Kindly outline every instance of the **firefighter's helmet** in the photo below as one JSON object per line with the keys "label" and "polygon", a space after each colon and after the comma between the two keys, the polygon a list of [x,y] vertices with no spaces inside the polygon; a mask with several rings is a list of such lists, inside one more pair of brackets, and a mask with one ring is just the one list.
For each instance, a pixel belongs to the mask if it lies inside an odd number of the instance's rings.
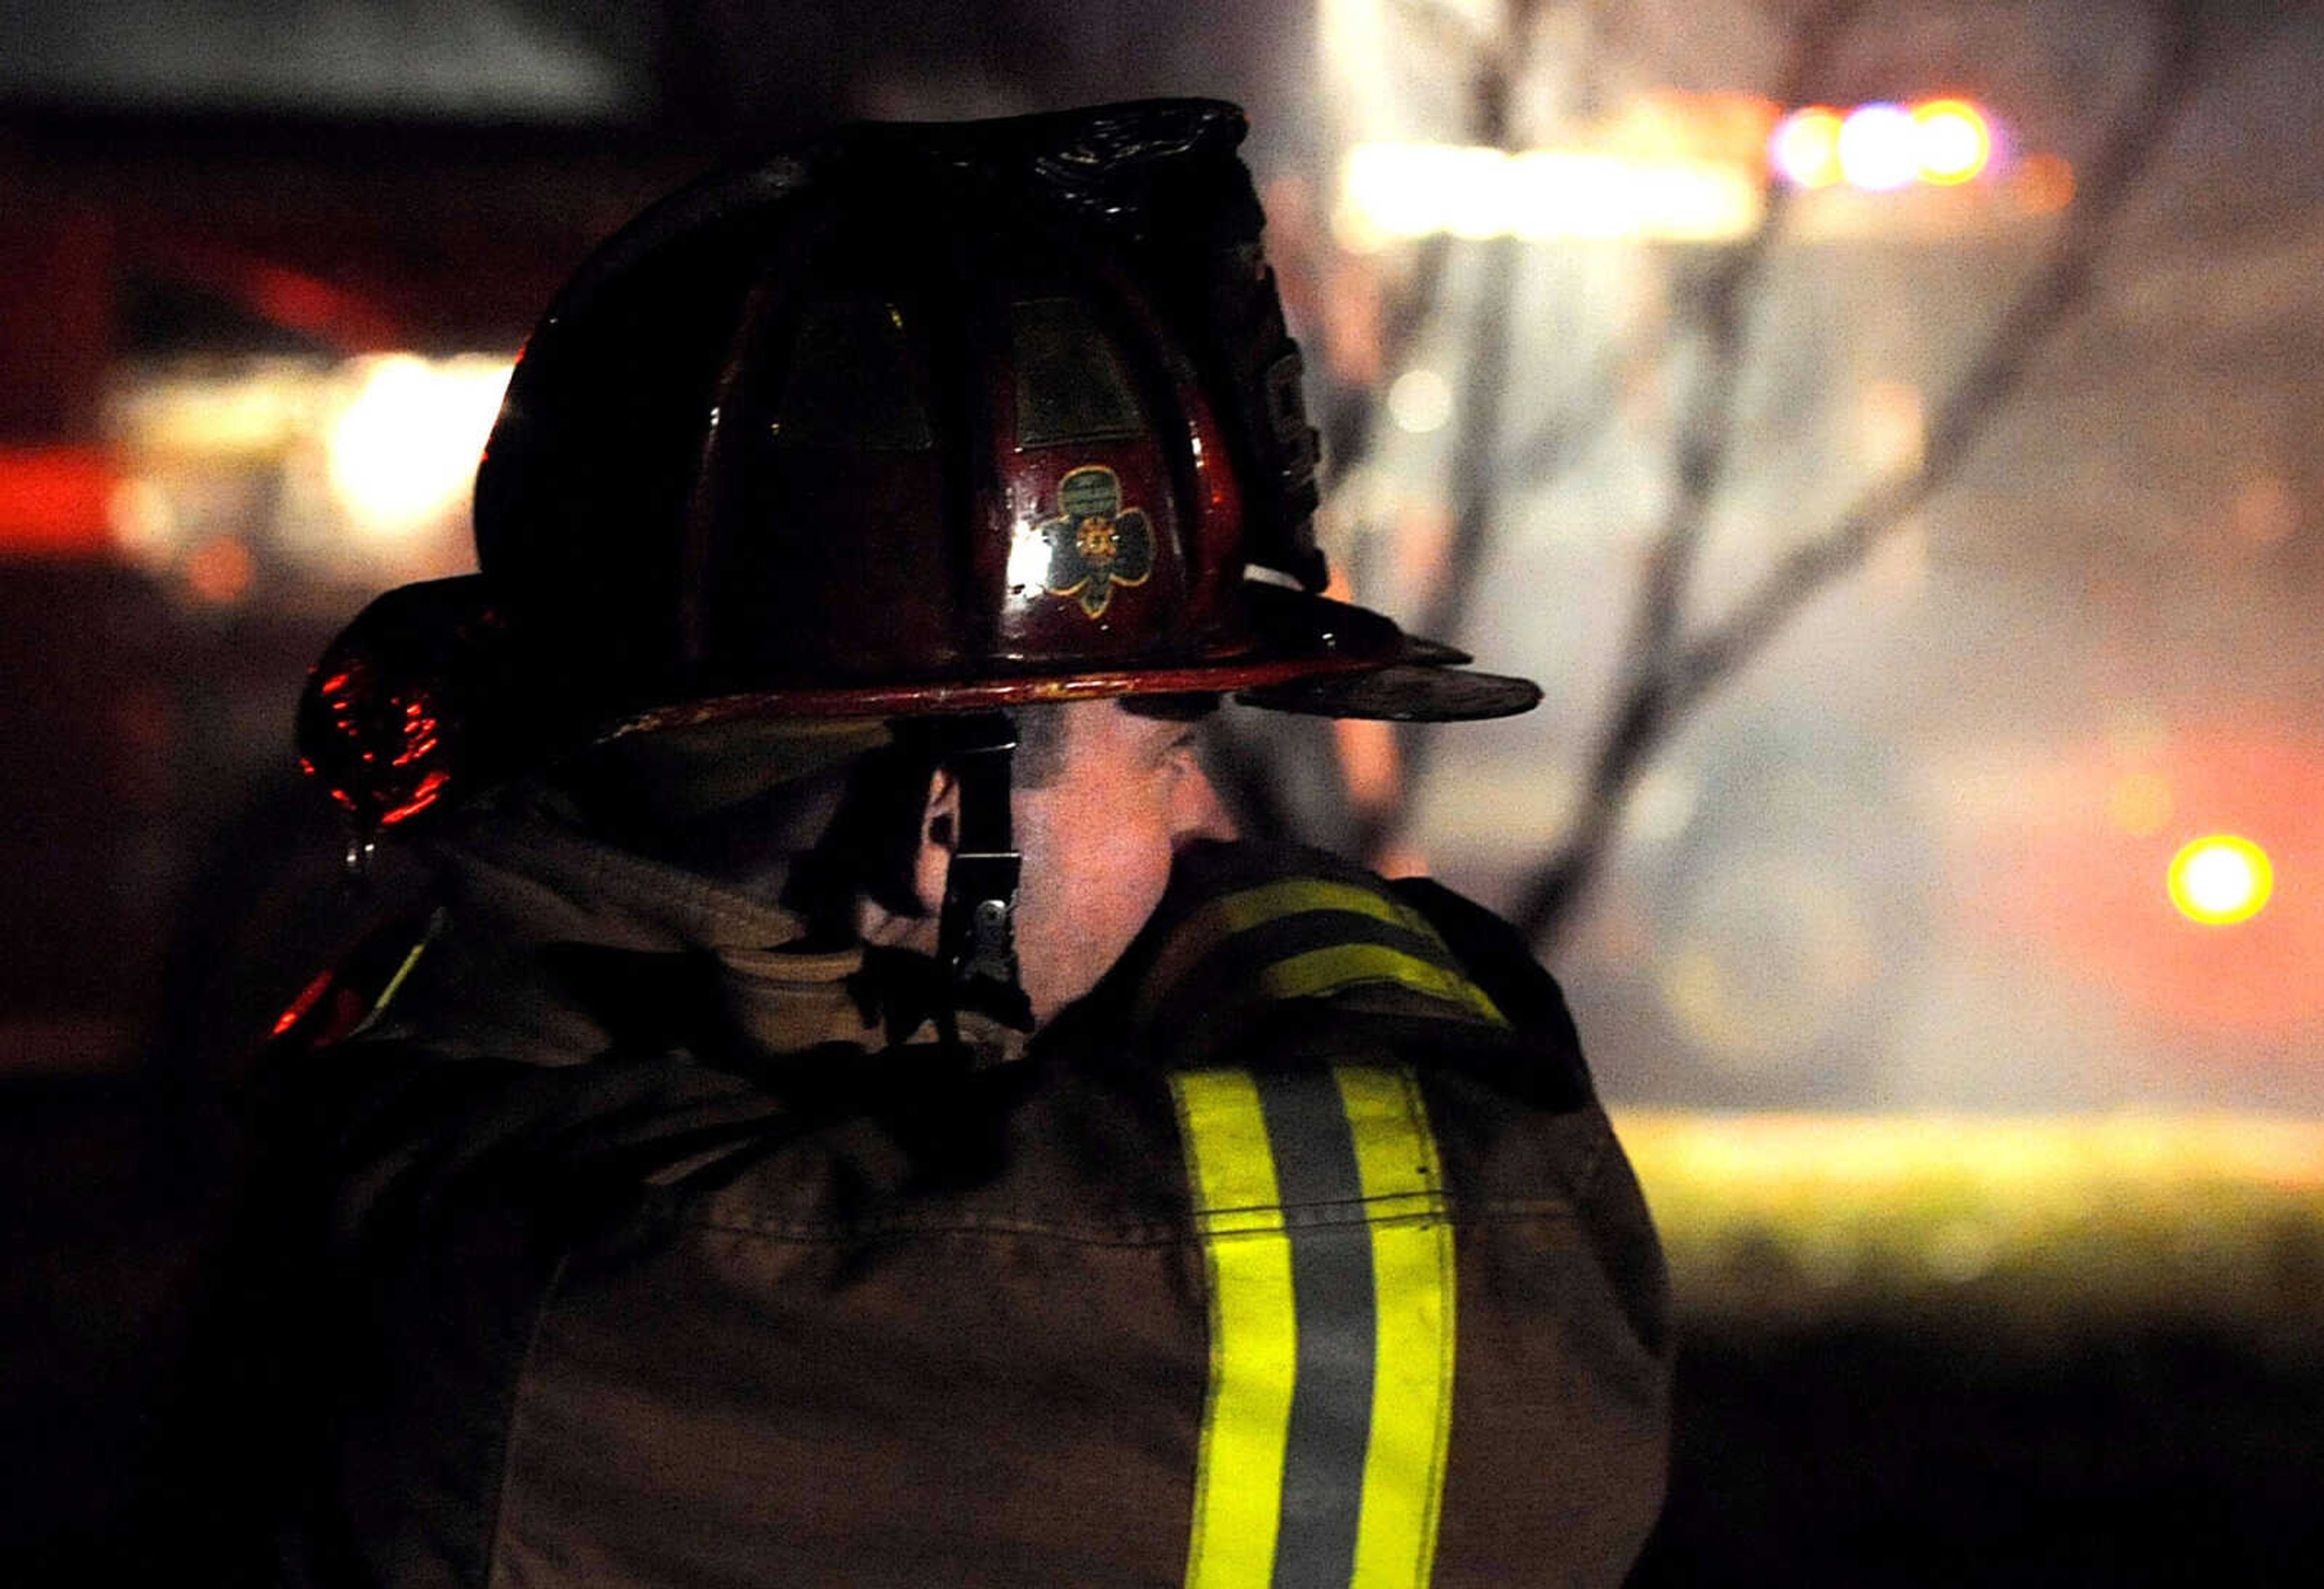
{"label": "firefighter's helmet", "polygon": [[903,716],[1144,693],[1218,692],[1298,712],[1423,719],[1506,715],[1538,699],[1528,683],[1459,670],[1466,657],[1321,593],[1326,574],[1312,537],[1317,453],[1301,403],[1299,361],[1259,247],[1260,210],[1239,156],[1242,113],[1215,101],[1162,101],[980,124],[861,126],[697,184],[655,207],[598,250],[561,293],[525,346],[480,470],[475,500],[479,574],[390,592],[363,614],[318,664],[300,711],[300,753],[363,831],[401,823],[595,739],[736,716]]}

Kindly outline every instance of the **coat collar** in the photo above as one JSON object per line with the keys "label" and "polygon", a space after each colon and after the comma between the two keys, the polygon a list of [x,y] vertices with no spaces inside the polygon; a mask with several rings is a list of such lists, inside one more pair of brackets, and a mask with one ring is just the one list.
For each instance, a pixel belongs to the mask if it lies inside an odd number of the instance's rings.
{"label": "coat collar", "polygon": [[[540,818],[482,813],[429,846],[446,903],[408,981],[365,1034],[414,1040],[452,1057],[495,1057],[535,1064],[574,1064],[613,1053],[685,1050],[709,1062],[764,1063],[814,1051],[831,1056],[939,1041],[934,963],[918,956],[809,944],[804,923],[794,914],[681,869],[609,846]],[[1017,1058],[1024,1040],[973,1015],[960,1016],[958,1036],[976,1061]]]}

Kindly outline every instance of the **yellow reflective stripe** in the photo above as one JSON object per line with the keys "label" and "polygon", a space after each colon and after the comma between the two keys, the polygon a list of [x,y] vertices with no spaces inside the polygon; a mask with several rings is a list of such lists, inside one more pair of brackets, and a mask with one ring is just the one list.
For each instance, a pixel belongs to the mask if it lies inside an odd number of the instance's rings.
{"label": "yellow reflective stripe", "polygon": [[1253,1589],[1269,1583],[1280,1520],[1284,1464],[1297,1343],[1290,1254],[1256,1081],[1247,1071],[1217,1070],[1180,1074],[1171,1079],[1192,1179],[1209,1281],[1209,1377],[1198,1459],[1186,1589]]}
{"label": "yellow reflective stripe", "polygon": [[1258,886],[1220,898],[1201,914],[1214,914],[1227,932],[1240,932],[1287,915],[1321,911],[1336,911],[1365,915],[1420,932],[1433,940],[1435,935],[1418,916],[1390,897],[1369,887],[1323,879],[1291,879]]}
{"label": "yellow reflective stripe", "polygon": [[1274,1151],[1267,1113],[1286,1100],[1262,1088],[1284,1085],[1234,1070],[1190,1072],[1171,1077],[1209,1278],[1209,1383],[1203,1419],[1186,1582],[1188,1589],[1267,1589],[1283,1535],[1284,1489],[1302,1329],[1329,1329],[1330,1315],[1301,1319],[1294,1290],[1295,1243],[1354,1228],[1368,1230],[1374,1357],[1350,1583],[1363,1589],[1426,1589],[1432,1575],[1450,1431],[1455,1338],[1455,1284],[1452,1234],[1440,1159],[1416,1083],[1409,1070],[1335,1066],[1332,1073],[1354,1156],[1350,1190],[1361,1198],[1362,1223],[1286,1228]]}
{"label": "yellow reflective stripe", "polygon": [[1497,1024],[1508,1024],[1489,997],[1463,977],[1403,951],[1384,945],[1356,943],[1331,946],[1286,958],[1265,969],[1259,978],[1268,995],[1281,1000],[1331,993],[1361,982],[1390,981],[1430,996],[1462,1004]]}
{"label": "yellow reflective stripe", "polygon": [[411,949],[374,1003],[368,1015],[375,1016],[383,1013],[396,996],[420,961],[432,939],[432,933],[423,937]]}
{"label": "yellow reflective stripe", "polygon": [[408,952],[395,972],[361,1020],[349,1031],[349,1037],[364,1034],[378,1023],[401,990],[435,938],[445,918],[440,909],[432,914],[423,933]]}
{"label": "yellow reflective stripe", "polygon": [[1295,878],[1258,886],[1213,901],[1194,911],[1176,931],[1144,980],[1146,1004],[1172,989],[1189,969],[1225,938],[1292,915],[1324,912],[1355,914],[1402,928],[1442,947],[1442,940],[1424,916],[1379,891],[1351,884],[1315,878]]}
{"label": "yellow reflective stripe", "polygon": [[1370,1215],[1377,1320],[1374,1396],[1352,1584],[1358,1589],[1425,1589],[1432,1574],[1451,1420],[1455,1334],[1455,1290],[1452,1235],[1437,1150],[1415,1080],[1409,1071],[1342,1067],[1334,1072],[1353,1134],[1361,1184]]}

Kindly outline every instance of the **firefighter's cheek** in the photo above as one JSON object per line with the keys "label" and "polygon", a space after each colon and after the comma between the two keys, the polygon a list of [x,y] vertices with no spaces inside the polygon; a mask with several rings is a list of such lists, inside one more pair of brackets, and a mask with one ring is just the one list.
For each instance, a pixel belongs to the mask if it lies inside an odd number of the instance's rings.
{"label": "firefighter's cheek", "polygon": [[1056,785],[1019,796],[1017,836],[1024,860],[1017,923],[1022,983],[1038,1017],[1044,1020],[1094,985],[1137,934],[1162,896],[1176,838],[1174,791],[1158,779],[1086,785],[1070,775]]}

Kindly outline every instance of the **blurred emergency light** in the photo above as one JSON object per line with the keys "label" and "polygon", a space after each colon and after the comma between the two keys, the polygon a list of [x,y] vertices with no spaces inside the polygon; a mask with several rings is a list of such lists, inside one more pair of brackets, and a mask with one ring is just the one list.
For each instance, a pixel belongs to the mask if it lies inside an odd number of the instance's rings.
{"label": "blurred emergency light", "polygon": [[1793,113],[1779,123],[1769,141],[1770,163],[1777,173],[1796,187],[1815,188],[1831,186],[1842,179],[1838,142],[1844,118],[1836,111],[1821,106],[1810,106]]}
{"label": "blurred emergency light", "polygon": [[1768,141],[1768,163],[1776,175],[1797,188],[1826,188],[1842,182],[1868,192],[1895,191],[1915,182],[1950,187],[1972,180],[1990,167],[1995,145],[1994,127],[1986,113],[1967,100],[1945,97],[1911,106],[1877,101],[1844,112],[1816,105],[1794,111],[1778,122]]}
{"label": "blurred emergency light", "polygon": [[1422,143],[1367,143],[1351,150],[1343,166],[1333,227],[1347,246],[1367,252],[1396,240],[1438,234],[1479,238],[1721,241],[1747,234],[1758,219],[1763,201],[1750,170],[1729,162],[1695,159],[1639,160],[1602,152],[1551,148],[1514,153],[1491,148]]}
{"label": "blurred emergency light", "polygon": [[1842,174],[1851,186],[1872,192],[1890,191],[1911,183],[1918,173],[1912,115],[1900,106],[1880,103],[1860,106],[1845,117],[1839,133],[1838,155]]}
{"label": "blurred emergency light", "polygon": [[23,556],[76,557],[101,554],[108,537],[107,505],[114,484],[110,463],[100,447],[66,445],[25,447],[0,445],[0,557]]}
{"label": "blurred emergency light", "polygon": [[2248,920],[2265,907],[2273,889],[2273,866],[2265,851],[2255,842],[2236,835],[2217,834],[2197,839],[2178,850],[2168,868],[2167,886],[2174,905],[2190,919],[2207,925],[2227,925]]}
{"label": "blurred emergency light", "polygon": [[1928,102],[1912,111],[1914,152],[1919,177],[1928,182],[1949,187],[1968,181],[1981,173],[1990,161],[1994,140],[1989,122],[1977,107],[1964,101],[1949,99]]}
{"label": "blurred emergency light", "polygon": [[429,529],[456,507],[467,492],[512,372],[510,363],[474,354],[433,361],[408,353],[360,361],[355,393],[331,426],[327,442],[330,482],[355,530],[380,539],[392,540]]}

